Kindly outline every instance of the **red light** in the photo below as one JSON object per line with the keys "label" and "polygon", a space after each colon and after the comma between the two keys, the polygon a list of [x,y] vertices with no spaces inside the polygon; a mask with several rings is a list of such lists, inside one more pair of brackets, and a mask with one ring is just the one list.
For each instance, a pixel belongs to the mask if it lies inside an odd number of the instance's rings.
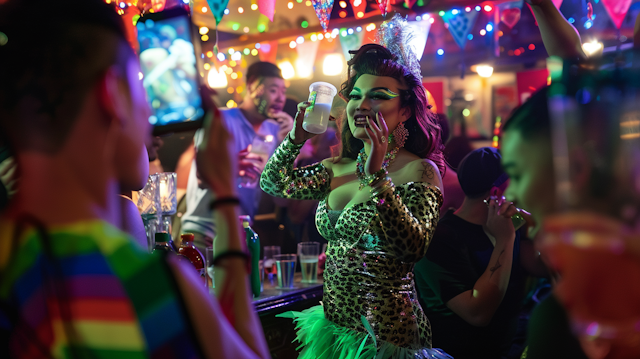
{"label": "red light", "polygon": [[472,10],[470,6],[469,8],[468,5],[465,9],[466,12],[470,12]]}
{"label": "red light", "polygon": [[513,56],[514,55],[514,51],[513,50],[509,50],[508,53],[509,56]]}
{"label": "red light", "polygon": [[535,46],[534,44],[530,44],[528,47],[529,50],[535,50]]}
{"label": "red light", "polygon": [[521,53],[524,53],[525,51],[526,50],[522,47],[520,47],[519,50]]}
{"label": "red light", "polygon": [[493,9],[494,8],[490,5],[485,5],[484,7],[484,11],[487,12],[491,12]]}
{"label": "red light", "polygon": [[339,15],[341,18],[345,18],[347,15],[348,14],[344,11],[340,11],[339,14]]}
{"label": "red light", "polygon": [[520,49],[516,49],[514,52],[515,57],[516,56],[520,56],[521,52]]}

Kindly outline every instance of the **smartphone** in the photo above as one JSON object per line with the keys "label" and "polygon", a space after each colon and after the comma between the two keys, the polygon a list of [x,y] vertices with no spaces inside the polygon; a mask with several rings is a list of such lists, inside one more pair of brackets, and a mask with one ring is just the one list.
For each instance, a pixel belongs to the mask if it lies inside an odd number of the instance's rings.
{"label": "smartphone", "polygon": [[148,102],[152,113],[148,120],[154,127],[154,135],[191,130],[201,127],[204,115],[203,102],[198,89],[204,79],[200,73],[201,51],[198,40],[194,41],[195,28],[191,20],[191,14],[188,6],[177,6],[161,12],[146,14],[137,21],[138,40],[140,47],[139,57],[141,66],[141,79],[146,90]]}

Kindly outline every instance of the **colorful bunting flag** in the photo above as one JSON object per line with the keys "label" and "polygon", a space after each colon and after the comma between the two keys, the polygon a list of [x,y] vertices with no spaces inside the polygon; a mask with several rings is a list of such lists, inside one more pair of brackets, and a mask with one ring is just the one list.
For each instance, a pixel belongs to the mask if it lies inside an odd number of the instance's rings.
{"label": "colorful bunting flag", "polygon": [[521,8],[523,4],[522,0],[512,2],[502,3],[498,5],[498,10],[500,13],[500,20],[511,29],[517,24],[521,17]]}
{"label": "colorful bunting flag", "polygon": [[362,18],[364,15],[366,11],[367,5],[367,1],[365,0],[350,0],[354,15],[358,18]]}
{"label": "colorful bunting flag", "polygon": [[617,29],[620,29],[622,23],[628,11],[632,1],[630,0],[602,0],[602,3],[610,17]]}
{"label": "colorful bunting flag", "polygon": [[316,57],[317,51],[321,41],[306,41],[302,43],[297,45],[296,49],[298,56],[297,60],[295,62],[296,73],[298,77],[303,78],[309,78],[313,76],[313,69]]}
{"label": "colorful bunting flag", "polygon": [[340,37],[340,42],[344,57],[347,61],[351,59],[352,55],[348,53],[351,50],[355,50],[359,49],[362,44],[364,37],[364,31],[360,32],[355,32],[352,34],[344,37]]}
{"label": "colorful bunting flag", "polygon": [[552,0],[552,1],[557,8],[559,9],[561,5],[563,2],[563,0]]}
{"label": "colorful bunting flag", "polygon": [[260,43],[260,47],[258,53],[261,62],[262,61],[276,63],[276,59],[278,42],[276,39],[275,41],[265,42]]}
{"label": "colorful bunting flag", "polygon": [[312,0],[312,3],[317,16],[321,25],[325,32],[328,30],[328,26],[331,14],[333,7],[334,0]]}
{"label": "colorful bunting flag", "polygon": [[386,17],[388,11],[389,5],[389,1],[391,0],[376,0],[378,5],[378,7],[384,19],[384,17]]}
{"label": "colorful bunting flag", "polygon": [[431,25],[430,16],[424,15],[421,21],[410,21],[406,23],[412,31],[412,35],[409,41],[409,46],[413,47],[413,50],[418,60],[420,60],[424,52]]}
{"label": "colorful bunting flag", "polygon": [[207,2],[212,13],[216,21],[216,25],[218,25],[222,19],[224,15],[224,12],[227,7],[229,0],[207,0]]}
{"label": "colorful bunting flag", "polygon": [[275,11],[275,0],[258,0],[258,8],[261,14],[265,15],[272,23]]}
{"label": "colorful bunting flag", "polygon": [[478,16],[478,12],[474,9],[469,12],[456,10],[448,10],[443,17],[443,20],[448,24],[448,28],[454,39],[462,50],[465,46],[468,39],[468,35],[472,29]]}

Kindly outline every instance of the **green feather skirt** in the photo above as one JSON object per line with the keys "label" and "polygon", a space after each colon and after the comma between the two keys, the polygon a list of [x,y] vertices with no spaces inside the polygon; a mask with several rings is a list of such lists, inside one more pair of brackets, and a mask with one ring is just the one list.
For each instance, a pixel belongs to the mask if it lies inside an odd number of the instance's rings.
{"label": "green feather skirt", "polygon": [[296,325],[297,335],[296,341],[300,343],[298,349],[300,353],[298,359],[434,359],[450,359],[453,358],[439,349],[423,348],[404,348],[385,341],[376,340],[373,330],[364,316],[360,317],[363,324],[367,330],[367,334],[339,326],[325,318],[322,305],[318,305],[300,312],[287,312],[276,316],[293,319]]}

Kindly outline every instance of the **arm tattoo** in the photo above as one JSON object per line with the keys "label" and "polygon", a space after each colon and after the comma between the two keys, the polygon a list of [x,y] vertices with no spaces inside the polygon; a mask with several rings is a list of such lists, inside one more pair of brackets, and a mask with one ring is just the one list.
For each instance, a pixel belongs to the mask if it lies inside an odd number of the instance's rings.
{"label": "arm tattoo", "polygon": [[422,161],[423,170],[421,170],[422,174],[422,178],[426,178],[429,180],[430,180],[434,179],[435,175],[433,168],[429,163],[423,162]]}
{"label": "arm tattoo", "polygon": [[499,260],[500,258],[504,252],[504,249],[500,254],[496,263],[493,267],[490,268],[491,273],[490,278],[492,277],[496,270],[497,271],[501,266],[502,268],[502,265]]}

